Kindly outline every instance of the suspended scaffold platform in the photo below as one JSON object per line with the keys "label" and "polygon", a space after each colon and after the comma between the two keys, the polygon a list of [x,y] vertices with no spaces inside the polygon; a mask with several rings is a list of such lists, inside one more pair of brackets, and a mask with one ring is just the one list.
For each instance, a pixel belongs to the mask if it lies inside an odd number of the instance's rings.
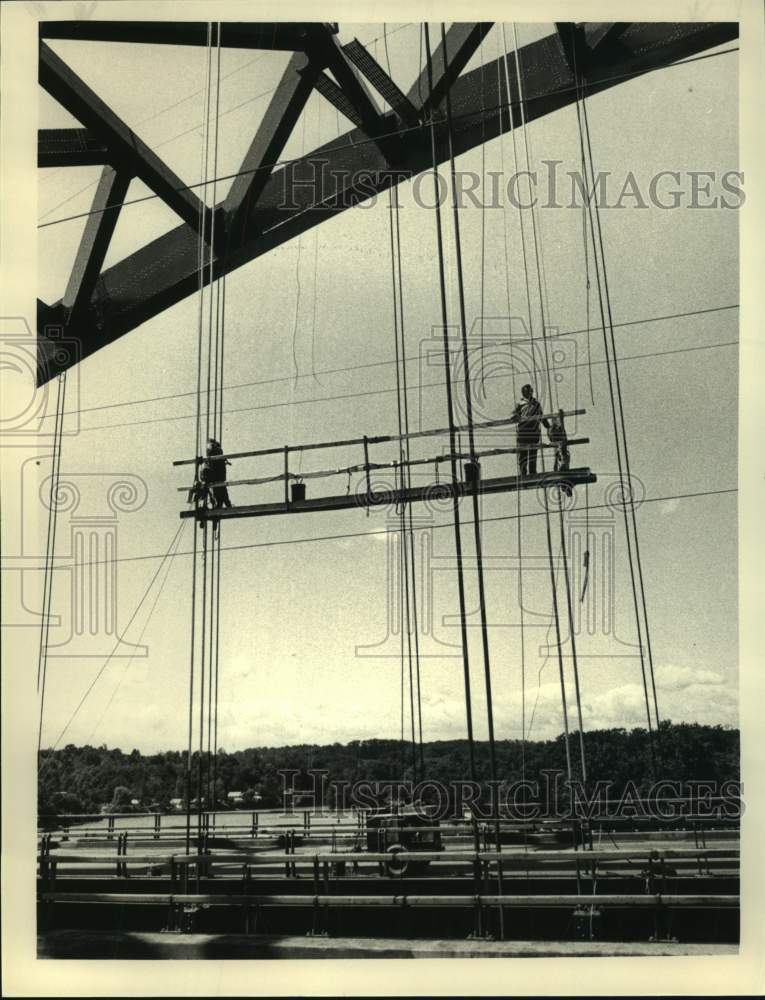
{"label": "suspended scaffold platform", "polygon": [[596,475],[588,468],[579,468],[560,473],[551,472],[525,476],[507,476],[475,481],[468,479],[455,483],[443,482],[405,489],[374,488],[368,493],[316,497],[303,499],[292,499],[269,503],[251,504],[220,509],[203,507],[193,510],[182,511],[180,517],[213,520],[315,512],[357,508],[380,507],[422,501],[434,501],[454,497],[470,496],[475,489],[480,494],[498,493],[507,491],[545,489],[561,486],[572,487],[596,482]]}
{"label": "suspended scaffold platform", "polygon": [[[449,428],[436,428],[399,435],[367,436],[335,441],[279,447],[217,455],[217,461],[283,455],[284,471],[276,475],[228,481],[217,485],[228,487],[259,486],[280,482],[284,484],[284,499],[277,501],[221,507],[197,503],[194,508],[182,511],[180,517],[208,521],[359,508],[385,507],[418,502],[435,502],[456,497],[526,490],[548,490],[557,488],[569,493],[575,487],[597,482],[597,476],[587,467],[570,469],[559,464],[560,443],[540,443],[531,445],[521,442],[512,447],[499,447],[470,452],[453,452],[401,462],[395,461],[375,462],[370,460],[369,446],[400,441],[439,436],[449,432]],[[555,470],[537,473],[482,478],[479,460],[483,458],[514,455],[530,449],[537,451],[553,450],[556,454]],[[289,458],[291,454],[330,448],[344,448],[363,446],[364,461],[358,464],[300,474],[289,471]],[[303,480],[348,475],[348,489],[341,495],[306,497]],[[419,486],[407,485],[401,472],[414,466],[431,466],[437,471],[433,481]],[[512,418],[475,423],[474,429],[508,429],[516,420]],[[383,470],[392,471],[397,485],[373,483],[371,474]],[[583,414],[584,410],[561,411],[540,415],[539,420],[560,419]],[[445,462],[451,465],[451,476],[440,481],[437,468]],[[565,448],[590,442],[586,437],[564,438]],[[201,457],[177,461],[173,465],[193,465],[198,468],[205,460]],[[352,474],[364,474],[359,488],[351,491],[350,484]],[[464,479],[457,478],[458,463],[464,462]],[[456,434],[468,428],[460,426],[452,429]],[[185,492],[189,487],[178,487],[179,492]]]}

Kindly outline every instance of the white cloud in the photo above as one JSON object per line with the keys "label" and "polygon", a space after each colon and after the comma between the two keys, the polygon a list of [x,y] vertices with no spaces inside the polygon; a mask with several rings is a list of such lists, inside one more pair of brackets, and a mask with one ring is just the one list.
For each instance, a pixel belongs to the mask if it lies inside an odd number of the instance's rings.
{"label": "white cloud", "polygon": [[713,671],[692,668],[687,666],[669,665],[664,665],[656,668],[656,681],[657,687],[666,690],[682,690],[696,685],[705,686],[724,684],[723,678],[720,674]]}

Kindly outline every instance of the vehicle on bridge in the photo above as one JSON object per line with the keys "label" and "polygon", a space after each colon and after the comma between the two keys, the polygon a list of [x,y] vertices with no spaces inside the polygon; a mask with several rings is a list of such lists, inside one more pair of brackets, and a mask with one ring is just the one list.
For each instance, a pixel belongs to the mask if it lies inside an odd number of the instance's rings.
{"label": "vehicle on bridge", "polygon": [[421,808],[406,806],[398,809],[385,808],[368,815],[366,821],[366,834],[367,850],[371,853],[387,853],[391,858],[384,864],[389,875],[402,877],[423,874],[430,862],[426,859],[411,860],[397,857],[403,851],[423,851],[441,852],[444,847],[438,820],[428,816]]}

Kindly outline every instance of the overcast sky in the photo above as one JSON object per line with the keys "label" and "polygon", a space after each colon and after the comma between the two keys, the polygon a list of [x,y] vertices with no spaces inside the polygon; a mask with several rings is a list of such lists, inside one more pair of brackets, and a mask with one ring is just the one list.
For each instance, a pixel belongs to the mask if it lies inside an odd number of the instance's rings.
{"label": "overcast sky", "polygon": [[[224,748],[396,736],[400,730],[400,636],[388,635],[390,512],[348,511],[226,522],[221,592],[219,742]],[[171,461],[193,455],[198,298],[192,296],[83,362],[69,381],[68,409],[83,408],[77,432],[63,438],[62,479],[84,473],[138,476],[146,483],[147,500],[140,510],[119,515],[119,624],[128,642],[143,642],[148,656],[114,656],[69,727],[64,742],[92,742],[150,751],[185,746],[193,527],[189,522],[152,614],[157,586],[126,629],[177,529],[185,477]],[[350,210],[232,273],[227,280],[225,385],[224,442],[227,452],[397,430],[388,207],[387,198]],[[736,487],[738,310],[738,274],[738,213],[724,208],[665,210],[625,198],[624,207],[601,212],[614,322],[624,324],[695,310],[718,310],[615,329],[631,467],[647,500]],[[724,493],[645,503],[637,513],[661,716],[676,720],[737,724],[736,493]],[[596,168],[612,173],[616,195],[631,170],[644,194],[658,170],[679,171],[687,202],[691,172],[737,170],[737,57],[735,52],[648,74],[587,100]],[[53,41],[50,45],[185,181],[200,177],[205,51],[199,48]],[[585,728],[646,724],[623,521],[593,510],[589,530],[613,539],[613,563],[594,558],[590,592],[594,627],[576,638]],[[520,387],[528,345],[507,350],[509,298],[514,331],[527,310],[518,210],[467,207],[460,213],[469,327],[481,314],[481,234],[484,226],[485,395],[476,402],[485,418],[507,417]],[[423,734],[427,740],[465,736],[465,712],[449,511],[418,511],[421,620],[433,624],[422,638]],[[399,187],[410,414],[419,428],[444,426],[446,407],[441,371],[427,360],[438,347],[440,316],[434,213],[414,204],[412,183]],[[521,735],[521,646],[515,566],[517,496],[507,494],[483,499],[483,532],[497,737]],[[590,295],[592,331],[559,339],[554,404],[588,409],[575,428],[591,442],[574,451],[574,465],[589,465],[601,480],[588,491],[591,505],[601,504],[618,471],[595,289]],[[531,739],[562,731],[557,661],[548,641],[551,599],[543,516],[523,518],[526,719],[535,711]],[[235,172],[288,58],[285,53],[222,50],[219,176]],[[586,328],[587,307],[581,209],[542,207],[538,219],[550,325],[567,332]],[[87,657],[50,656],[43,746],[55,740],[103,664],[97,635]],[[100,168],[40,170],[39,209],[41,222],[88,211]],[[554,158],[564,171],[579,169],[579,138],[573,106],[529,125],[531,169]],[[39,293],[49,303],[63,294],[84,219],[41,229]],[[178,223],[172,212],[156,199],[123,209],[106,262],[109,266]],[[300,155],[350,128],[321,96],[314,93],[281,158]],[[392,76],[406,92],[419,68],[419,25],[387,25]],[[461,170],[513,171],[514,153],[510,135],[459,157]],[[479,631],[470,630],[476,734],[486,734]],[[341,42],[357,35],[383,63],[382,25],[341,25]],[[65,642],[72,582],[63,572],[54,589],[54,607],[64,618],[50,642]],[[302,471],[360,461],[361,455],[338,451],[305,458]],[[40,127],[70,126],[74,121],[42,93]],[[451,322],[458,320],[452,232],[445,217]],[[502,32],[496,25],[466,69],[497,58]],[[234,503],[279,498],[278,486],[231,490]],[[552,24],[517,25],[519,46],[553,32]],[[268,474],[275,467],[241,460],[232,478]],[[344,493],[342,478],[307,484],[310,492]],[[486,459],[487,476],[512,472],[512,458]],[[67,513],[59,520],[58,553],[70,557]],[[540,510],[533,494],[521,496],[523,513]],[[468,607],[477,605],[474,575],[468,571]],[[417,445],[417,455],[432,455],[444,442]],[[569,712],[575,707],[568,657]],[[148,192],[133,181],[128,199]],[[467,555],[472,552],[470,524],[464,534]]]}

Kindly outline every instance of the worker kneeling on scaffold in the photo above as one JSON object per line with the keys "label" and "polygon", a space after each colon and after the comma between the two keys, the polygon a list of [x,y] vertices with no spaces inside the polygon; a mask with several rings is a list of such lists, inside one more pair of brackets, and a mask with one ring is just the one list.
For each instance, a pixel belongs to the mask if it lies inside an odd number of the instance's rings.
{"label": "worker kneeling on scaffold", "polygon": [[[565,472],[569,470],[570,464],[570,451],[568,445],[568,440],[562,410],[558,415],[550,418],[548,436],[551,444],[555,445],[554,472]],[[568,497],[572,497],[572,488],[570,484],[564,481],[560,485],[561,490]]]}
{"label": "worker kneeling on scaffold", "polygon": [[227,460],[217,457],[223,455],[222,446],[212,438],[207,440],[206,457],[202,462],[195,482],[188,494],[188,501],[204,507],[210,506],[214,508],[228,507],[232,506],[225,484],[226,476],[226,466],[232,464]]}
{"label": "worker kneeling on scaffold", "polygon": [[550,430],[550,422],[542,416],[543,411],[540,403],[534,396],[534,389],[529,383],[522,387],[523,401],[516,406],[512,421],[518,424],[517,436],[519,472],[520,476],[536,475],[537,451],[541,442],[541,423]]}

